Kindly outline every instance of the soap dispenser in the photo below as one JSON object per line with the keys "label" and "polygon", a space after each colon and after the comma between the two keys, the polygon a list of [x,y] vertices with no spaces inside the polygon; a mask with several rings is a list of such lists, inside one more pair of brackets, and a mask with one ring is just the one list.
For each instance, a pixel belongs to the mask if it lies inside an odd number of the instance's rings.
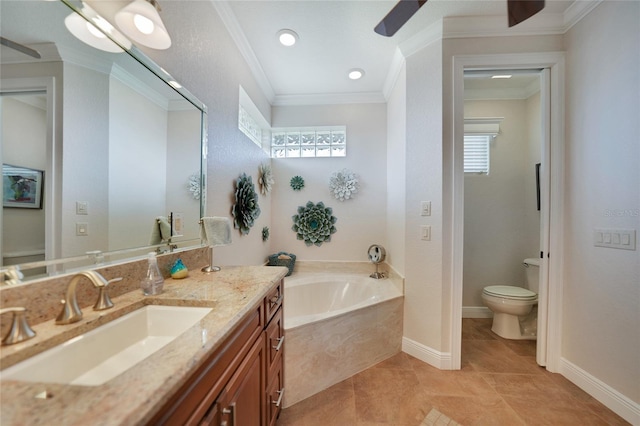
{"label": "soap dispenser", "polygon": [[144,295],[153,295],[160,294],[163,289],[164,279],[160,271],[157,263],[157,259],[154,252],[150,252],[148,255],[148,267],[146,275],[142,280],[140,284],[142,290]]}

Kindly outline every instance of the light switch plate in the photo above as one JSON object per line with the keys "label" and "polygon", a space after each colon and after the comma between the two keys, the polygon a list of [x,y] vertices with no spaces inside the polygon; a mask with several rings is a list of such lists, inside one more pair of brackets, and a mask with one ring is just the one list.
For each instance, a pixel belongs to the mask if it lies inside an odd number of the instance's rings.
{"label": "light switch plate", "polygon": [[620,229],[598,228],[594,230],[594,246],[600,247],[630,250],[636,250],[636,229]]}
{"label": "light switch plate", "polygon": [[76,224],[76,235],[79,236],[87,236],[89,235],[88,230],[88,223],[84,222],[79,222],[77,223]]}
{"label": "light switch plate", "polygon": [[431,229],[430,225],[423,225],[420,227],[421,235],[421,239],[425,241],[430,241],[431,239]]}
{"label": "light switch plate", "polygon": [[430,216],[431,214],[431,202],[429,201],[422,201],[421,204],[421,216]]}

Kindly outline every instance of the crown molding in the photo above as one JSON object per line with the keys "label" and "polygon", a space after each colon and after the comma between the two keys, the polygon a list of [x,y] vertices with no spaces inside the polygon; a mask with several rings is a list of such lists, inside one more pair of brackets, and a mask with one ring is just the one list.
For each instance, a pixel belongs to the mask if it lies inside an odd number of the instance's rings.
{"label": "crown molding", "polygon": [[447,17],[443,19],[443,38],[447,39],[454,38],[502,37],[509,36],[555,35],[564,33],[564,14],[547,14],[543,16],[537,15],[509,29],[506,17],[502,16],[479,16]]}
{"label": "crown molding", "polygon": [[406,61],[404,56],[399,48],[397,48],[393,56],[383,87],[382,93],[385,100],[388,101],[388,100],[399,77],[403,67]]}
{"label": "crown molding", "polygon": [[429,26],[403,42],[398,46],[405,58],[406,58],[435,42],[442,40],[443,36],[444,25],[443,20],[441,20]]}
{"label": "crown molding", "polygon": [[384,95],[380,92],[362,92],[360,93],[328,94],[314,94],[292,95],[276,95],[271,105],[276,106],[309,105],[326,105],[349,104],[376,103],[384,103],[387,101]]}
{"label": "crown molding", "polygon": [[588,14],[596,7],[605,0],[576,0],[565,10],[564,17],[564,31],[567,31]]}
{"label": "crown molding", "polygon": [[273,104],[276,95],[263,69],[241,28],[230,6],[228,1],[210,0],[246,62],[263,93],[270,103]]}

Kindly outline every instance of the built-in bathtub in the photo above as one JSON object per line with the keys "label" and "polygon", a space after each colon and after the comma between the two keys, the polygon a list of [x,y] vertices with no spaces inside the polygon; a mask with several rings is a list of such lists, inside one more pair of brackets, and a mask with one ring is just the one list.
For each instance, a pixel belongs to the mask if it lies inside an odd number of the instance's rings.
{"label": "built-in bathtub", "polygon": [[285,279],[284,325],[285,329],[285,388],[284,407],[290,406],[396,354],[401,350],[403,307],[403,280],[398,277],[379,279],[370,278],[365,271],[357,273],[348,272],[296,272]]}

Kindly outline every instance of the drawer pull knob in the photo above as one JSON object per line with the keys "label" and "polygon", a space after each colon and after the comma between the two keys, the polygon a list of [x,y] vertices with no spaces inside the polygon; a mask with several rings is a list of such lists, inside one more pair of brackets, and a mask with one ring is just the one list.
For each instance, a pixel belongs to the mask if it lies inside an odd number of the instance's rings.
{"label": "drawer pull knob", "polygon": [[280,294],[270,298],[269,300],[271,307],[272,307],[279,304],[282,300],[283,296],[284,295]]}
{"label": "drawer pull knob", "polygon": [[281,351],[280,350],[284,341],[284,336],[281,337],[276,339],[278,342],[279,343],[275,346],[272,346],[273,349],[277,351]]}
{"label": "drawer pull knob", "polygon": [[[224,414],[231,414],[232,424],[232,426],[237,426],[236,419],[236,410],[235,403],[231,403],[229,407],[222,410],[223,415]],[[226,425],[226,421],[224,424]]]}
{"label": "drawer pull knob", "polygon": [[276,391],[279,395],[277,401],[272,401],[272,402],[276,407],[280,407],[284,393],[284,388],[280,389],[282,390]]}

